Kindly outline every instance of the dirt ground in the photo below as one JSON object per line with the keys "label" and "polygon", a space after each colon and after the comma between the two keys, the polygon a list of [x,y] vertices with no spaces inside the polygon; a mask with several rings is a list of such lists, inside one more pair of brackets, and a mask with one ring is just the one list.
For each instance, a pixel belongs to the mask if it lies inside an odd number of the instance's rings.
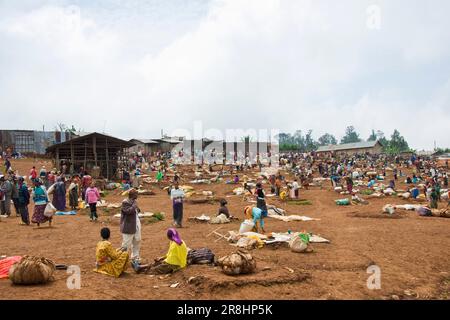
{"label": "dirt ground", "polygon": [[[266,247],[251,252],[258,262],[256,274],[233,277],[225,275],[216,267],[194,265],[167,277],[135,274],[129,267],[126,274],[117,279],[93,272],[96,243],[100,240],[99,231],[105,225],[110,226],[112,233],[111,241],[115,247],[120,247],[121,237],[117,220],[110,215],[117,212],[99,209],[100,221],[92,224],[84,211],[75,216],[55,217],[53,227],[22,226],[15,215],[0,222],[0,255],[40,255],[62,264],[77,265],[82,269],[81,289],[69,290],[66,284],[69,275],[64,271],[56,271],[55,281],[43,286],[13,286],[9,280],[0,280],[0,299],[173,299],[177,300],[198,299],[449,299],[450,283],[450,219],[430,217],[419,217],[415,211],[401,211],[393,217],[380,214],[385,203],[404,204],[409,202],[395,197],[369,199],[369,205],[340,207],[335,204],[334,200],[344,197],[331,190],[330,183],[325,183],[323,189],[314,186],[309,190],[301,190],[301,198],[311,200],[313,205],[298,205],[288,204],[269,198],[267,202],[287,210],[287,214],[298,214],[320,219],[319,221],[299,222],[284,222],[266,218],[266,232],[309,231],[331,240],[331,244],[313,244],[314,252],[309,254],[292,253],[287,247],[272,248]],[[138,199],[141,209],[147,212],[166,212],[166,220],[143,225],[141,256],[148,261],[167,253],[168,241],[165,234],[172,222],[171,202],[166,192],[154,187],[155,196],[142,196]],[[208,247],[219,257],[232,252],[236,249],[224,240],[216,241],[216,237],[206,235],[219,226],[189,222],[187,217],[216,214],[218,204],[185,204],[184,228],[180,229],[181,236],[190,248]],[[381,268],[381,290],[369,290],[366,284],[368,277],[367,268],[374,264]],[[223,184],[193,185],[198,191],[209,190],[222,197],[236,186]],[[231,213],[242,220],[243,208],[247,205],[242,196],[227,197]],[[12,161],[13,167],[19,169],[21,174],[27,174],[34,163],[39,169],[43,160],[24,159]],[[220,232],[225,233],[230,230],[238,230],[241,222],[235,221],[222,227]],[[124,198],[111,191],[105,199],[109,202],[119,202]],[[169,286],[175,283],[180,283],[175,289]],[[189,277],[197,277],[194,281],[188,282]],[[405,189],[403,184],[399,183],[398,188]],[[30,205],[30,214],[34,208]]]}

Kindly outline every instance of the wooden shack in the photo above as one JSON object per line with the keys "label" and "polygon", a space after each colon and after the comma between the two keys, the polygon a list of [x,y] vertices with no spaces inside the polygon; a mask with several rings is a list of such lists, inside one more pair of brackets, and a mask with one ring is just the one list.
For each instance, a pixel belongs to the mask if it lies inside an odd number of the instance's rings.
{"label": "wooden shack", "polygon": [[53,157],[57,169],[60,170],[63,163],[67,165],[68,170],[70,174],[78,173],[82,166],[87,172],[95,177],[97,176],[109,179],[116,178],[120,178],[119,169],[123,167],[128,167],[128,156],[127,152],[128,148],[132,147],[133,143],[110,136],[94,132],[89,134],[78,137],[65,142],[53,145],[47,148],[46,152]]}

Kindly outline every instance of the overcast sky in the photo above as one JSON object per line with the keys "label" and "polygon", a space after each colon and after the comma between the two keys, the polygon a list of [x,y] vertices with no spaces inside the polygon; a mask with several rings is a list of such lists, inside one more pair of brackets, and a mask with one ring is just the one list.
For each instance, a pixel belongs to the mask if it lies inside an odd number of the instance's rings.
{"label": "overcast sky", "polygon": [[431,150],[436,140],[438,146],[450,148],[450,0],[419,1],[409,0],[251,0],[210,1],[206,0],[77,0],[0,0],[0,129],[52,129],[60,122],[88,131],[104,132],[123,138],[159,138],[161,129],[168,133],[180,128],[192,130],[194,120],[203,120],[203,129],[274,128],[285,132],[312,129],[315,139],[327,131],[341,138],[347,125],[354,125],[362,138],[367,139],[372,129],[384,131],[389,136],[396,127],[413,148]]}

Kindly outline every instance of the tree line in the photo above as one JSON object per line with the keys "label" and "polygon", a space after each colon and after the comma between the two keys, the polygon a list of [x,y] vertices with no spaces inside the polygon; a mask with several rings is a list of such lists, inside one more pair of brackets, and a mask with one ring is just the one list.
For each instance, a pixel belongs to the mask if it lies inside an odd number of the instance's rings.
{"label": "tree line", "polygon": [[[287,133],[281,133],[278,135],[280,151],[297,150],[300,152],[309,152],[317,150],[321,146],[334,145],[338,144],[337,138],[333,135],[327,132],[316,140],[312,137],[312,130],[309,130],[303,134],[302,130],[296,130],[293,134]],[[379,141],[383,146],[383,151],[390,154],[394,154],[406,151],[411,151],[406,140],[396,128],[388,140],[382,131],[378,130],[377,131],[373,130],[366,141]],[[339,143],[342,144],[362,142],[363,140],[353,126],[348,126],[343,137],[341,138]]]}

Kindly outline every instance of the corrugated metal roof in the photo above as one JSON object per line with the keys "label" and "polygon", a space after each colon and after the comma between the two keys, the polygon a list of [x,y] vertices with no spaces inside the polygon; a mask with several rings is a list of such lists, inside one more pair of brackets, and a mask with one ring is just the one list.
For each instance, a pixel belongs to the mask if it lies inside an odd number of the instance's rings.
{"label": "corrugated metal roof", "polygon": [[107,138],[114,142],[122,144],[125,147],[130,147],[134,145],[134,144],[128,141],[125,141],[121,139],[111,136],[104,134],[103,134],[95,132],[92,133],[80,136],[77,137],[67,141],[57,144],[55,144],[47,148],[46,151],[48,153],[53,151],[51,150],[54,150],[59,147],[70,145],[71,143],[81,141],[90,137],[91,136],[95,136]]}
{"label": "corrugated metal roof", "polygon": [[360,141],[362,142],[344,144],[336,145],[322,146],[318,148],[317,152],[325,152],[338,151],[355,149],[370,148],[374,147],[380,141]]}
{"label": "corrugated metal roof", "polygon": [[150,139],[131,139],[130,142],[134,140],[135,141],[136,141],[140,142],[144,144],[158,144],[158,141],[157,141]]}

